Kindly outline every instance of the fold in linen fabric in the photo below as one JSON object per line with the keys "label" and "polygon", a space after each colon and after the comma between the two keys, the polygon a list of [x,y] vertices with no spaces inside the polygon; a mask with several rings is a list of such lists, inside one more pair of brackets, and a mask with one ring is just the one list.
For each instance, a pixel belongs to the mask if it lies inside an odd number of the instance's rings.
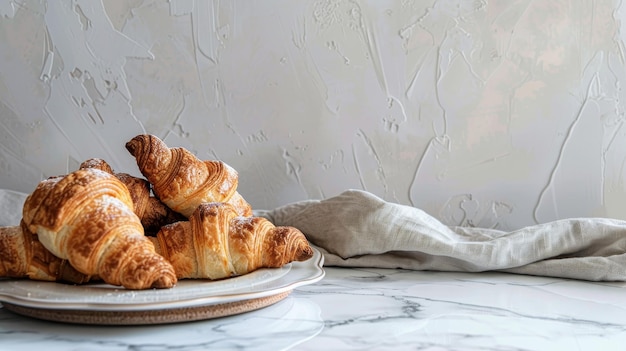
{"label": "fold in linen fabric", "polygon": [[523,274],[568,278],[595,281],[626,281],[626,221],[601,218],[581,218],[567,219],[531,226],[508,232],[498,230],[467,227],[448,227],[418,208],[385,201],[368,192],[357,190],[348,190],[337,196],[322,200],[308,200],[290,204],[271,210],[257,210],[254,215],[266,217],[276,225],[294,226],[302,231],[313,244],[324,254],[326,266],[396,268],[418,270],[455,271],[467,272],[500,271]]}

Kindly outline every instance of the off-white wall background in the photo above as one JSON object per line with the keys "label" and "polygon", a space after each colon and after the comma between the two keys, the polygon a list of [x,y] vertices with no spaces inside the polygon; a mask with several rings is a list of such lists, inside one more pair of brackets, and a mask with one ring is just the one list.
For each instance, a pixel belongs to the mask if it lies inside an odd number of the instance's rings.
{"label": "off-white wall background", "polygon": [[365,189],[391,201],[419,207],[447,223],[509,229],[565,217],[598,216],[626,218],[625,60],[626,5],[619,0],[464,0],[334,1],[74,0],[0,0],[0,187],[28,192],[43,178],[74,170],[85,158],[103,157],[119,172],[140,174],[123,144],[138,133],[153,133],[170,145],[187,147],[203,159],[222,159],[240,172],[239,192],[256,208],[267,209],[303,199],[329,197],[349,188]]}

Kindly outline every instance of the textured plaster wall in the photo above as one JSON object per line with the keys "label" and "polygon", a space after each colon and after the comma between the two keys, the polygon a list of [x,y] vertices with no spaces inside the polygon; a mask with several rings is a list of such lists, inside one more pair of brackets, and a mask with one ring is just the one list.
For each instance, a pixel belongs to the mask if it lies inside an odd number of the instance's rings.
{"label": "textured plaster wall", "polygon": [[256,208],[271,208],[299,200],[332,196],[351,187],[370,191],[388,200],[420,207],[449,224],[509,229],[565,217],[586,216],[626,217],[625,61],[626,5],[618,0],[548,0],[280,1],[128,0],[0,0],[0,187],[28,192],[43,178],[72,171],[86,158],[102,157],[118,171],[139,174],[123,144],[138,133],[153,133],[172,146],[183,146],[205,159],[222,159],[240,172],[239,191]]}

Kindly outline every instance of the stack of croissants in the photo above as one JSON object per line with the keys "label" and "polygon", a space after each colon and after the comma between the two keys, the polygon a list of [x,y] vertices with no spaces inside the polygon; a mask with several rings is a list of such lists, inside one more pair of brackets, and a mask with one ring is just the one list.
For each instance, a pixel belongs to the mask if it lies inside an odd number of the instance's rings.
{"label": "stack of croissants", "polygon": [[246,274],[261,268],[276,268],[295,261],[305,261],[313,256],[313,251],[304,234],[294,227],[274,226],[268,219],[253,216],[252,208],[237,191],[238,173],[224,162],[200,159],[182,147],[169,147],[155,135],[141,134],[126,143],[126,148],[135,158],[143,179],[124,173],[115,173],[106,161],[94,158],[84,161],[75,172],[42,180],[24,202],[20,225],[0,227],[0,278],[23,278],[79,284],[96,281],[131,289],[172,288],[180,279],[198,279],[217,280]]}

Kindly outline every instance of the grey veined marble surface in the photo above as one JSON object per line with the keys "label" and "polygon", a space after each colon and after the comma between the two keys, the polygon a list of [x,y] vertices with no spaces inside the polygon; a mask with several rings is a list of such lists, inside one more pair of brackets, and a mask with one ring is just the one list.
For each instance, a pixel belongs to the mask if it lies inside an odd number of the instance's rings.
{"label": "grey veined marble surface", "polygon": [[349,269],[326,267],[326,278],[318,283],[298,288],[284,300],[260,310],[218,319],[169,325],[143,326],[88,326],[41,321],[14,314],[0,308],[0,350],[135,350],[139,351],[178,350],[430,350],[623,350],[626,344],[626,283],[600,283],[497,273],[455,273],[373,269]]}

